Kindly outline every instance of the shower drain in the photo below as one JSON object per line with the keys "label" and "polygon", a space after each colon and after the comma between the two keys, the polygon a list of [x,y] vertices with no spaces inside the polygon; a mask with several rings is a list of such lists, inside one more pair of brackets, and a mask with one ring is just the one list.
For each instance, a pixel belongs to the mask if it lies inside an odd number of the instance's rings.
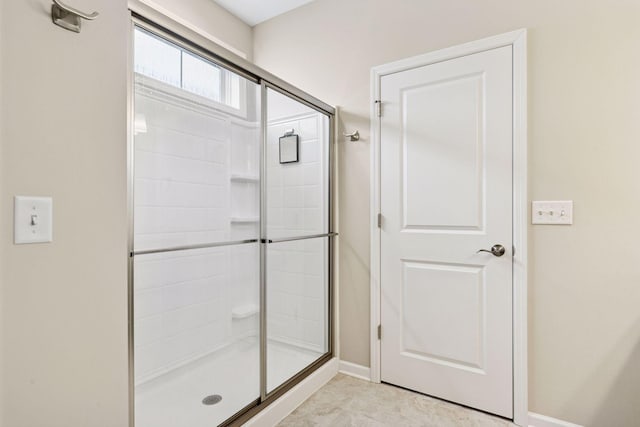
{"label": "shower drain", "polygon": [[218,403],[222,400],[222,396],[215,394],[216,395],[212,395],[205,397],[202,401],[202,403],[205,405],[213,405]]}

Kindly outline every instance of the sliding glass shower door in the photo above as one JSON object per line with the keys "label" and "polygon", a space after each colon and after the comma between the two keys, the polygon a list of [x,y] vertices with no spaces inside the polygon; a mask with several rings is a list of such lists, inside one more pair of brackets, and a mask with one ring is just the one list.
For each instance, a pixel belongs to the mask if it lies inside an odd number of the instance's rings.
{"label": "sliding glass shower door", "polygon": [[310,107],[271,88],[266,91],[267,136],[266,141],[265,173],[267,197],[266,224],[267,254],[266,286],[267,300],[266,321],[267,329],[267,390],[271,392],[287,380],[328,352],[329,256],[329,121],[327,116]]}
{"label": "sliding glass shower door", "polygon": [[219,426],[260,407],[331,356],[330,333],[330,259],[331,255],[330,186],[330,116],[255,77],[231,71],[211,56],[145,24],[134,27],[133,98],[130,184],[132,217],[130,290],[133,421],[136,427]]}
{"label": "sliding glass shower door", "polygon": [[134,106],[134,272],[135,402],[136,426],[216,426],[260,397],[260,340],[259,333],[260,285],[259,234],[260,160],[260,86],[143,29],[135,28]]}

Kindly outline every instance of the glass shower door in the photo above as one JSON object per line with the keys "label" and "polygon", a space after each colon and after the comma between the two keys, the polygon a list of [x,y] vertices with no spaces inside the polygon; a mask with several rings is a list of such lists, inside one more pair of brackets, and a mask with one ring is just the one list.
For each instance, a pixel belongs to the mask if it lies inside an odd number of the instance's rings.
{"label": "glass shower door", "polygon": [[328,116],[274,89],[267,88],[266,96],[267,118],[265,172],[266,200],[266,378],[268,394],[329,352],[329,262],[330,252],[329,159],[330,141]]}
{"label": "glass shower door", "polygon": [[331,107],[280,81],[279,87],[288,87],[298,98],[255,76],[263,73],[250,65],[244,70],[221,64],[202,50],[141,20],[135,20],[130,190],[133,228],[130,244],[130,307],[133,413],[135,427],[213,426],[246,420],[331,357],[331,263],[332,247],[330,189]]}
{"label": "glass shower door", "polygon": [[249,405],[255,405],[260,396],[260,205],[260,86],[186,49],[141,28],[134,30],[135,47],[133,168],[134,220],[133,267],[133,300],[135,411],[135,427],[215,426]]}

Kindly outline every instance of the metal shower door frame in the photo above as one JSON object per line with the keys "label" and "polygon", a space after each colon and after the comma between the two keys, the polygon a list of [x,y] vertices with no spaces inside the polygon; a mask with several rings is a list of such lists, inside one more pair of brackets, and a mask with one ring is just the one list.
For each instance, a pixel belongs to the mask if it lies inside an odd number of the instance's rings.
{"label": "metal shower door frame", "polygon": [[[221,426],[240,425],[272,403],[334,357],[334,306],[334,261],[336,233],[333,228],[335,223],[333,209],[335,162],[335,108],[319,100],[225,49],[143,4],[133,0],[131,4],[131,22],[128,46],[127,99],[127,158],[128,260],[128,355],[129,377],[129,427],[135,427],[135,374],[134,286],[134,256],[164,252],[255,243],[260,243],[260,397],[226,420]],[[133,33],[136,27],[140,27],[243,77],[260,85],[260,180],[260,230],[259,239],[255,239],[176,247],[154,250],[135,251],[134,244],[134,155],[134,76],[133,59],[134,52]],[[300,236],[284,239],[268,239],[266,228],[267,212],[266,177],[267,111],[267,89],[273,90],[305,105],[328,117],[329,121],[328,140],[327,190],[328,232],[324,234]],[[328,238],[327,254],[328,258],[327,321],[327,352],[272,391],[267,392],[267,312],[266,308],[267,294],[267,245],[284,241],[308,239],[313,238]]]}

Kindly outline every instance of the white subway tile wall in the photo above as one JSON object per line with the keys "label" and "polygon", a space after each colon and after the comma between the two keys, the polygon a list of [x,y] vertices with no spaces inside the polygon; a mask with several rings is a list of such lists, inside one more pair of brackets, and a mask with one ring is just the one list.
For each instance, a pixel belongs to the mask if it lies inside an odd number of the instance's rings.
{"label": "white subway tile wall", "polygon": [[327,238],[288,242],[269,245],[267,259],[268,266],[267,271],[268,276],[267,289],[268,294],[267,305],[267,331],[269,339],[291,344],[322,353],[327,351],[326,319],[327,307]]}
{"label": "white subway tile wall", "polygon": [[[324,233],[328,232],[327,199],[328,195],[327,168],[327,133],[325,127],[329,126],[325,115],[312,111],[292,119],[282,119],[268,123],[267,136],[267,233],[270,238],[279,238]],[[290,128],[299,136],[300,142],[299,163],[279,164],[279,138]]]}
{"label": "white subway tile wall", "polygon": [[[137,251],[188,245],[259,238],[260,136],[258,123],[244,120],[204,105],[193,95],[163,89],[162,84],[137,75],[135,114],[145,124],[135,136],[134,181],[135,225],[134,246]],[[136,256],[134,270],[134,301],[136,382],[142,383],[241,340],[259,334],[259,244],[246,245]],[[267,130],[267,231],[269,239],[326,233],[328,229],[327,201],[328,193],[328,118],[307,108],[269,122]],[[267,286],[268,339],[321,354],[327,351],[328,238],[268,245]],[[279,139],[286,129],[293,129],[300,138],[300,162],[289,164],[279,164]],[[305,367],[289,363],[282,367],[285,377]],[[278,363],[276,355],[272,355],[270,363]],[[282,103],[295,102],[283,97]]]}
{"label": "white subway tile wall", "polygon": [[[136,119],[144,120],[146,132],[138,132],[135,137],[134,246],[136,251],[253,238],[258,238],[259,222],[246,220],[259,216],[259,181],[235,181],[234,177],[258,177],[259,134],[257,123],[237,118],[202,105],[194,95],[169,91],[160,83],[138,76],[135,101]],[[257,244],[136,256],[134,268],[134,301],[136,382],[143,382],[211,353],[235,341],[258,334],[258,312],[235,320],[231,312],[240,307],[259,307],[259,248]]]}
{"label": "white subway tile wall", "polygon": [[[267,133],[267,232],[270,239],[328,233],[328,120],[326,116],[274,92],[268,92],[268,113],[277,112],[278,117],[268,122]],[[328,238],[319,238],[268,245],[267,258],[267,333],[269,339],[302,347],[323,354],[328,350],[327,341],[328,261]],[[299,163],[279,164],[279,138],[292,128],[299,137]],[[267,355],[268,363],[278,363]],[[290,366],[291,375],[296,374]]]}
{"label": "white subway tile wall", "polygon": [[230,337],[231,308],[223,302],[227,298],[226,289],[229,279],[227,266],[229,255],[228,251],[214,249],[141,256],[136,258],[135,271],[135,337],[136,377],[140,380],[163,373],[182,364],[223,346]]}

